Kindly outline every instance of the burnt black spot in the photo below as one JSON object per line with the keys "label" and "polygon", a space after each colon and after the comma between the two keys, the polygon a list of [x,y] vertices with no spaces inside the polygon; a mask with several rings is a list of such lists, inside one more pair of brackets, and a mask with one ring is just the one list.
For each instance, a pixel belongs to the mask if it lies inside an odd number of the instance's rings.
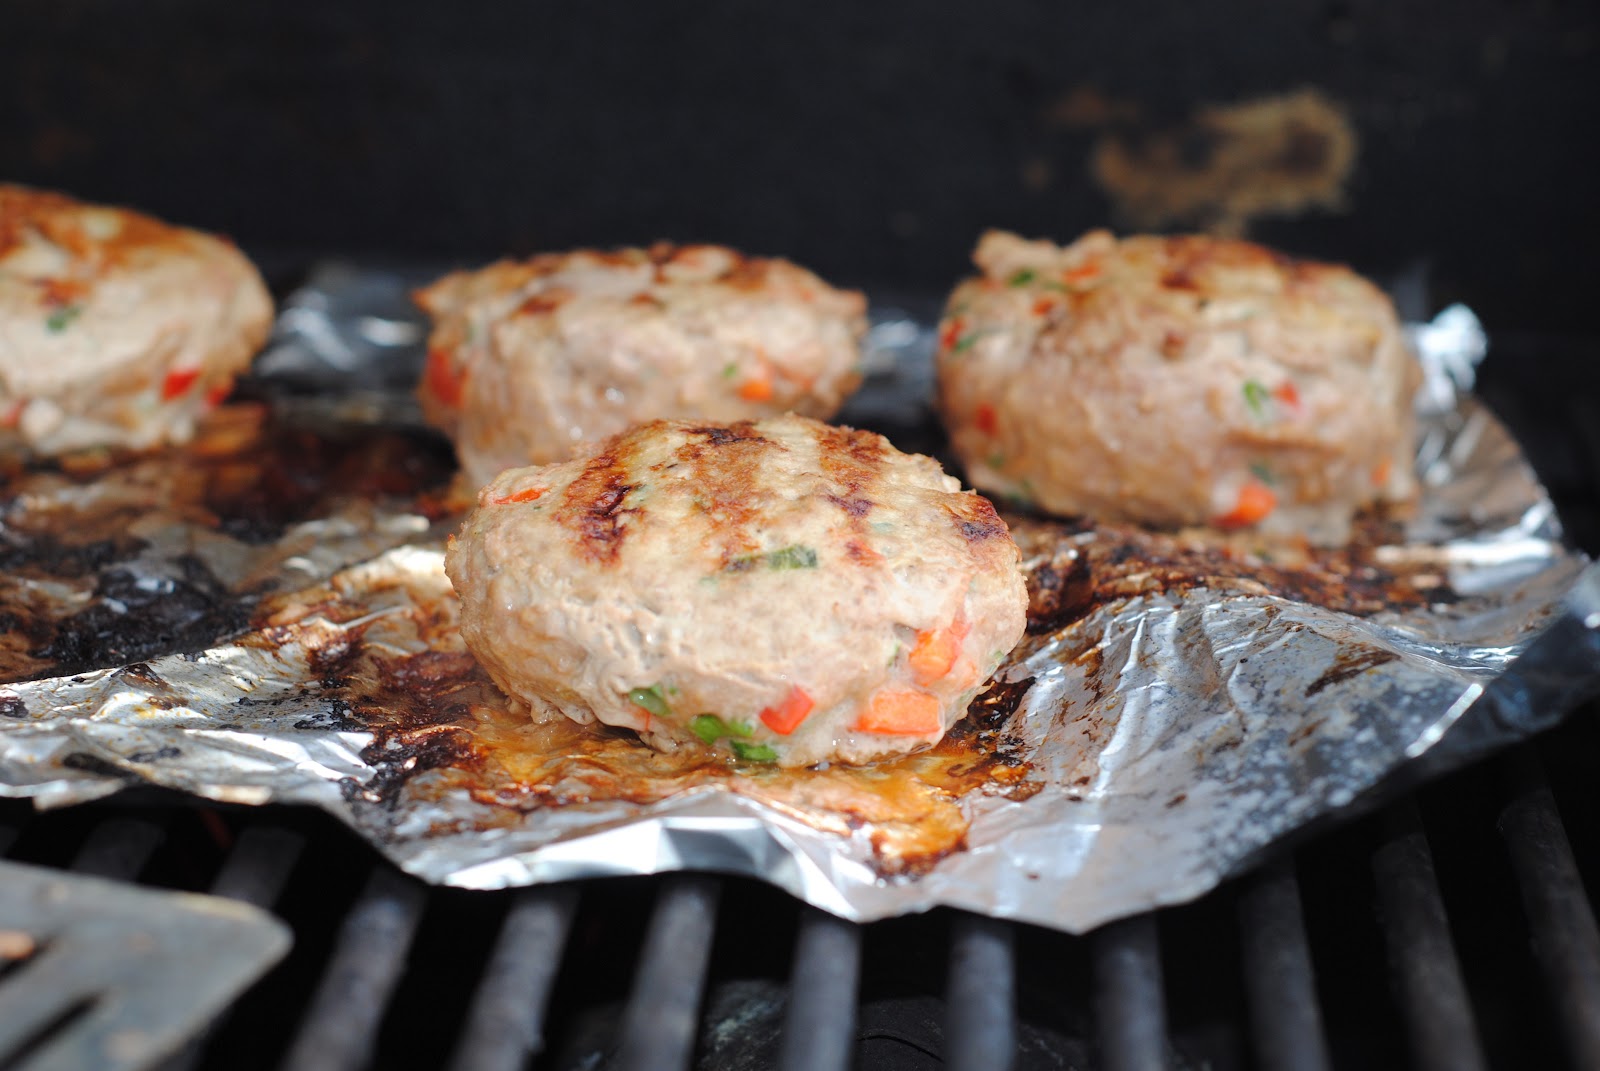
{"label": "burnt black spot", "polygon": [[127,779],[130,775],[124,770],[97,756],[81,752],[72,752],[62,758],[61,765],[70,769],[80,770],[104,777]]}
{"label": "burnt black spot", "polygon": [[363,731],[368,728],[367,724],[352,715],[352,707],[346,700],[335,698],[330,701],[325,709],[311,714],[296,721],[293,727],[298,730],[353,731]]}
{"label": "burnt black spot", "polygon": [[24,702],[20,698],[12,696],[0,697],[0,717],[20,719],[29,717],[29,712]]}
{"label": "burnt black spot", "polygon": [[378,771],[363,787],[360,798],[391,810],[398,805],[404,788],[411,778],[429,770],[460,765],[472,757],[473,753],[467,732],[443,731],[422,734],[394,733],[380,733],[362,753],[363,760]]}
{"label": "burnt black spot", "polygon": [[720,446],[744,442],[769,442],[764,437],[755,431],[754,424],[748,421],[742,421],[725,427],[715,426],[707,426],[688,429],[689,434],[704,436],[712,446]]}
{"label": "burnt black spot", "polygon": [[167,745],[151,751],[138,751],[128,755],[129,761],[144,764],[179,757],[182,753],[178,747]]}
{"label": "burnt black spot", "polygon": [[311,651],[308,662],[311,673],[324,688],[338,688],[347,683],[363,650],[362,637],[359,630],[350,630],[340,634],[330,642]]}
{"label": "burnt black spot", "polygon": [[156,570],[111,569],[100,576],[91,605],[56,624],[49,642],[30,653],[53,664],[53,675],[123,664],[162,655],[203,650],[219,638],[241,631],[248,622],[250,600],[232,596],[197,557],[185,555]]}
{"label": "burnt black spot", "polygon": [[1094,602],[1094,583],[1087,561],[1079,555],[1059,555],[1029,571],[1027,578],[1028,603],[1027,628],[1030,633],[1048,632],[1084,614]]}
{"label": "burnt black spot", "polygon": [[147,545],[143,540],[132,537],[105,539],[77,545],[65,545],[51,538],[34,540],[8,535],[6,544],[0,545],[0,571],[8,574],[36,570],[55,578],[70,579],[86,576],[117,562],[125,561],[138,555]]}

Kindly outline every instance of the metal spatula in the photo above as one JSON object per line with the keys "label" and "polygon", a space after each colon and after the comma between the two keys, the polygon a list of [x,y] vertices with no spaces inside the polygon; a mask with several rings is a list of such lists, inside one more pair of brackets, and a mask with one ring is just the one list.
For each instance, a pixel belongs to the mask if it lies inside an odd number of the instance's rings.
{"label": "metal spatula", "polygon": [[289,928],[262,910],[222,898],[147,889],[30,866],[0,862],[0,1067],[8,1071],[77,1071],[88,1068],[122,1071],[147,1067],[174,1051],[286,953],[291,941]]}

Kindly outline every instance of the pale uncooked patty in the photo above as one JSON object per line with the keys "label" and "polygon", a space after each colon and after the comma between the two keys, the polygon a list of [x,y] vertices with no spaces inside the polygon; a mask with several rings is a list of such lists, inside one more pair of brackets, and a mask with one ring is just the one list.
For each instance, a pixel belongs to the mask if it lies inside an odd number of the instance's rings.
{"label": "pale uncooked patty", "polygon": [[44,456],[99,446],[142,448],[191,438],[196,418],[223,396],[267,337],[273,303],[253,265],[228,241],[122,209],[86,204],[58,194],[0,184],[0,446]]}
{"label": "pale uncooked patty", "polygon": [[880,436],[790,416],[724,426],[660,420],[615,437],[588,458],[505,472],[485,488],[446,555],[446,569],[461,599],[461,629],[469,647],[504,692],[540,710],[557,709],[574,720],[629,727],[659,749],[714,746],[730,758],[799,766],[834,760],[862,762],[931,745],[963,715],[977,690],[1023,634],[1027,599],[1017,548],[991,505],[922,456],[901,454]]}
{"label": "pale uncooked patty", "polygon": [[466,478],[475,489],[509,467],[563,460],[581,443],[594,442],[646,420],[676,417],[725,422],[795,412],[820,418],[831,416],[860,382],[859,341],[866,327],[864,298],[858,293],[833,289],[813,274],[784,260],[747,257],[722,247],[659,245],[649,248],[550,254],[447,276],[415,295],[434,320],[428,366],[418,393],[429,419],[454,438]]}
{"label": "pale uncooked patty", "polygon": [[1165,526],[1212,525],[1334,544],[1347,540],[1353,515],[1370,504],[1404,502],[1414,495],[1412,398],[1420,376],[1389,299],[1371,284],[1343,267],[1293,260],[1248,242],[1200,237],[1114,237],[1098,230],[1063,248],[998,232],[985,234],[974,257],[983,274],[956,287],[944,315],[938,359],[941,413],[973,485],[1054,513]]}

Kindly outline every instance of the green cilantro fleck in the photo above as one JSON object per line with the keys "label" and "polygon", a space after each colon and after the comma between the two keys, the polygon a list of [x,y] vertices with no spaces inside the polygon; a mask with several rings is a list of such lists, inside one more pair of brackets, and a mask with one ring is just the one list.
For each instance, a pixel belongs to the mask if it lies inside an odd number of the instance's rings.
{"label": "green cilantro fleck", "polygon": [[53,310],[46,319],[46,328],[52,333],[59,333],[65,330],[83,311],[82,306],[75,304],[67,304]]}
{"label": "green cilantro fleck", "polygon": [[759,564],[765,564],[770,569],[779,570],[817,568],[818,558],[815,549],[805,545],[795,544],[767,552],[741,555],[733,558],[726,567],[733,571],[745,571]]}
{"label": "green cilantro fleck", "polygon": [[985,458],[985,464],[992,469],[999,469],[1004,467],[1006,460],[1005,456],[1000,453],[994,453]]}
{"label": "green cilantro fleck", "polygon": [[1262,417],[1266,415],[1266,406],[1271,396],[1267,388],[1257,380],[1252,379],[1246,381],[1243,386],[1243,393],[1246,404],[1257,417]]}
{"label": "green cilantro fleck", "polygon": [[1275,481],[1269,466],[1264,461],[1256,461],[1250,464],[1249,469],[1253,475],[1264,483],[1272,485]]}
{"label": "green cilantro fleck", "polygon": [[771,569],[785,569],[816,568],[818,564],[817,553],[812,547],[797,544],[775,550],[767,554],[767,563]]}
{"label": "green cilantro fleck", "polygon": [[737,740],[731,740],[730,744],[736,755],[741,760],[753,762],[774,762],[777,758],[777,753],[772,747],[762,744],[752,744]]}
{"label": "green cilantro fleck", "polygon": [[[720,739],[730,737],[750,738],[753,734],[753,728],[750,724],[738,721],[728,722],[714,714],[701,714],[690,721],[690,730],[706,744],[713,744]],[[739,745],[735,740],[734,744],[736,751]]]}
{"label": "green cilantro fleck", "polygon": [[731,379],[737,376],[739,369],[737,362],[729,362],[723,369],[721,374],[724,379]]}
{"label": "green cilantro fleck", "polygon": [[952,352],[957,353],[963,352],[971,348],[982,334],[982,332],[973,332],[957,339],[952,348]]}
{"label": "green cilantro fleck", "polygon": [[666,717],[670,715],[671,711],[661,685],[657,684],[649,687],[634,688],[627,694],[630,702],[655,716]]}
{"label": "green cilantro fleck", "polygon": [[1034,282],[1037,277],[1036,271],[1031,268],[1022,268],[1015,272],[1008,280],[1008,285],[1012,287],[1022,287]]}

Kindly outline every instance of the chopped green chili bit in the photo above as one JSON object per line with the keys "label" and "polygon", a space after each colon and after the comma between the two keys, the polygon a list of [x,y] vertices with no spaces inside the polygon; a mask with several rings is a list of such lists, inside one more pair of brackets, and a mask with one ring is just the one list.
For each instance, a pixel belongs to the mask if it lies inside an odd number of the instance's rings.
{"label": "chopped green chili bit", "polygon": [[1271,484],[1275,482],[1274,477],[1271,470],[1265,462],[1261,461],[1256,461],[1250,464],[1249,469],[1254,476],[1264,483]]}
{"label": "chopped green chili bit", "polygon": [[[731,737],[742,737],[747,738],[753,736],[753,728],[747,722],[728,722],[713,714],[701,714],[692,719],[690,723],[690,730],[706,744],[713,744],[719,739]],[[735,742],[736,751],[739,745]]]}
{"label": "chopped green chili bit", "polygon": [[82,305],[68,304],[55,309],[49,315],[46,320],[46,328],[53,333],[61,333],[83,312]]}
{"label": "chopped green chili bit", "polygon": [[1243,386],[1243,393],[1245,401],[1253,413],[1259,417],[1266,415],[1266,406],[1271,396],[1267,388],[1257,380],[1252,379],[1246,381]]}
{"label": "chopped green chili bit", "polygon": [[730,561],[728,568],[735,571],[744,571],[761,564],[772,570],[809,569],[818,567],[818,557],[814,548],[803,545],[795,544],[767,552],[736,556]]}
{"label": "chopped green chili bit", "polygon": [[952,352],[958,353],[963,352],[971,348],[983,333],[974,331],[957,339],[952,348]]}
{"label": "chopped green chili bit", "polygon": [[987,466],[993,469],[998,469],[1003,468],[1006,462],[1006,458],[1004,454],[1000,453],[993,453],[986,458],[985,462]]}
{"label": "chopped green chili bit", "polygon": [[730,745],[738,758],[745,761],[756,762],[775,762],[778,756],[776,751],[772,747],[762,744],[753,744],[738,740],[731,740]]}
{"label": "chopped green chili bit", "polygon": [[1034,282],[1037,277],[1036,271],[1031,268],[1022,268],[1015,272],[1008,280],[1008,285],[1012,287],[1022,287]]}
{"label": "chopped green chili bit", "polygon": [[627,694],[630,702],[657,717],[670,717],[671,711],[662,686],[658,684],[648,687],[634,688]]}

